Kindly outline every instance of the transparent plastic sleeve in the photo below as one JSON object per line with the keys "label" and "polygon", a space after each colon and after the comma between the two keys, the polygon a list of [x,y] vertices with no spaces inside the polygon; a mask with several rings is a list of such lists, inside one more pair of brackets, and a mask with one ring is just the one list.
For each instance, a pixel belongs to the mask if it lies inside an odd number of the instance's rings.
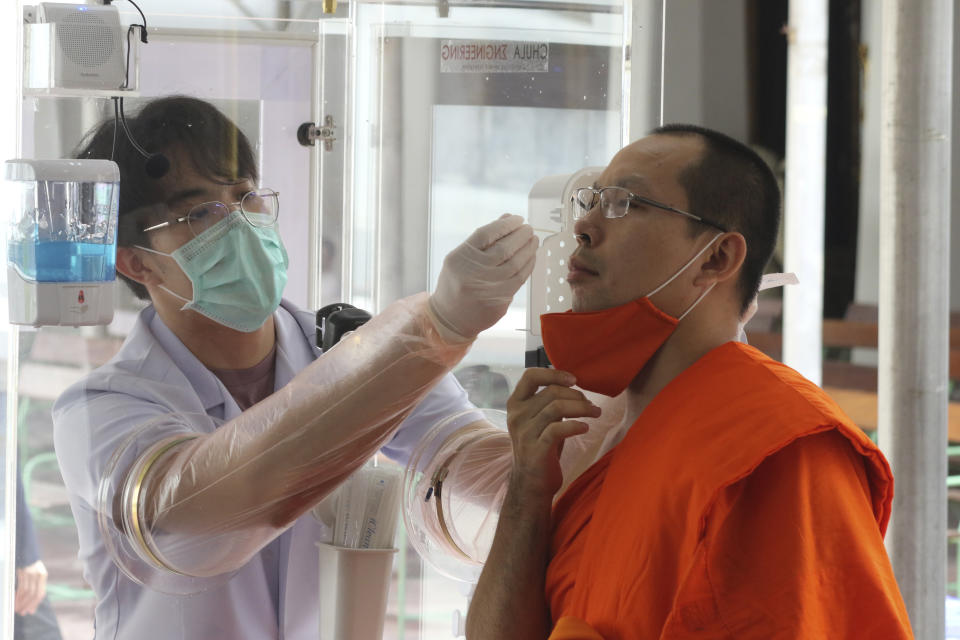
{"label": "transparent plastic sleeve", "polygon": [[[324,497],[390,439],[401,422],[434,385],[468,351],[471,341],[447,342],[439,335],[425,293],[397,302],[340,341],[278,391],[220,427],[194,423],[212,420],[206,416],[171,415],[163,418],[165,437],[144,450],[118,450],[102,480],[99,495],[100,528],[120,567],[143,584],[166,574],[198,578],[223,575],[240,568],[258,551]],[[143,438],[131,437],[126,447],[142,447]]]}
{"label": "transparent plastic sleeve", "polygon": [[485,420],[477,421],[450,433],[447,424],[455,415],[435,426],[412,455],[405,470],[402,501],[404,522],[410,542],[421,556],[443,575],[471,583],[476,580],[491,546],[513,459],[511,439],[506,429],[506,413],[486,408],[483,412]]}
{"label": "transparent plastic sleeve", "polygon": [[[458,416],[451,416],[434,427],[411,457],[404,474],[403,497],[403,515],[410,542],[422,557],[441,573],[449,577],[467,582],[476,582],[491,547],[513,464],[512,442],[508,432],[506,413],[484,408],[484,420],[474,422],[451,433],[447,425]],[[604,412],[599,418],[587,421],[591,429],[585,434],[565,441],[561,459],[564,478],[563,487],[557,496],[622,437],[625,395],[614,398],[585,392]]]}

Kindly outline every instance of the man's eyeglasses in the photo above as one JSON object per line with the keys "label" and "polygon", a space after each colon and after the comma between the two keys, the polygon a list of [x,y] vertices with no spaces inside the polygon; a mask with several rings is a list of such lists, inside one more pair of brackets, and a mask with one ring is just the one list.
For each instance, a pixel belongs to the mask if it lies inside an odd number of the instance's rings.
{"label": "man's eyeglasses", "polygon": [[279,207],[279,193],[267,188],[251,190],[242,196],[239,202],[227,203],[216,201],[206,202],[193,206],[185,215],[172,220],[149,226],[141,231],[147,232],[185,222],[196,237],[228,216],[234,206],[239,205],[239,210],[247,222],[255,227],[269,227],[275,224],[278,217]]}
{"label": "man's eyeglasses", "polygon": [[648,206],[682,215],[724,232],[728,230],[720,225],[693,214],[659,202],[637,195],[622,187],[610,186],[600,188],[584,187],[576,189],[572,197],[574,221],[584,217],[599,204],[600,208],[605,218],[620,218],[626,216],[633,206]]}

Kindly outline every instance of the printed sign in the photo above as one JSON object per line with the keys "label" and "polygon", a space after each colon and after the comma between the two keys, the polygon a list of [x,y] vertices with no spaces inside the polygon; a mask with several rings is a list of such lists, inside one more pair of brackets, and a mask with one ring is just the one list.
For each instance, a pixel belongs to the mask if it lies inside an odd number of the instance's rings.
{"label": "printed sign", "polygon": [[440,73],[500,73],[523,72],[547,72],[549,60],[549,43],[539,42],[495,41],[477,40],[443,40],[440,47]]}

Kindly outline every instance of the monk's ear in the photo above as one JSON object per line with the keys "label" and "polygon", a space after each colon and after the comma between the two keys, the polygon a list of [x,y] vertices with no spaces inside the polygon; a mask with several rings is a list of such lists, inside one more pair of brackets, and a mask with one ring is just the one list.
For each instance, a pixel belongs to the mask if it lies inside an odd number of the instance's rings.
{"label": "monk's ear", "polygon": [[720,283],[732,279],[736,280],[746,257],[747,248],[745,238],[739,232],[727,232],[717,239],[708,251],[707,257],[693,283],[706,285],[713,283]]}
{"label": "monk's ear", "polygon": [[118,247],[116,257],[116,270],[131,280],[141,284],[152,284],[158,281],[161,275],[153,268],[144,261],[139,250],[128,247]]}

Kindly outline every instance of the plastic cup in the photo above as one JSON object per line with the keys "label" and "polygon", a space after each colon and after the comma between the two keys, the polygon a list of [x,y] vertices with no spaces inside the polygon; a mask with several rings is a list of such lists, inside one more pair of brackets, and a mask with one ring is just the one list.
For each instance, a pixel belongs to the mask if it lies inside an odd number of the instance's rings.
{"label": "plastic cup", "polygon": [[320,640],[381,640],[382,636],[393,561],[397,549],[359,549],[340,547],[318,542],[320,579],[319,586]]}

